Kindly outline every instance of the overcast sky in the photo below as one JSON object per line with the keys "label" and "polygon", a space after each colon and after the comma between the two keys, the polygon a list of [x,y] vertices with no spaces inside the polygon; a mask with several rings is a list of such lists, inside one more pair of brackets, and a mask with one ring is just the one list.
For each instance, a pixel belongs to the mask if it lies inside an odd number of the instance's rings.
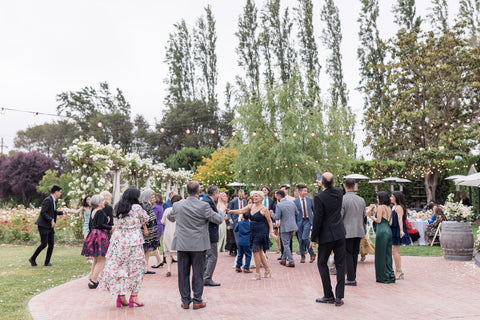
{"label": "overcast sky", "polygon": [[[97,86],[101,82],[107,81],[112,88],[119,87],[132,106],[132,114],[142,114],[153,124],[155,118],[161,119],[166,88],[163,80],[167,77],[168,68],[164,62],[166,41],[174,23],[184,18],[190,28],[209,3],[212,7],[217,27],[218,89],[220,102],[224,100],[223,93],[227,81],[233,82],[235,75],[240,74],[235,53],[237,22],[245,2],[240,0],[179,0],[171,1],[149,0],[88,0],[76,1],[54,0],[16,0],[0,2],[0,107],[56,114],[56,95],[65,91],[76,91],[85,86]],[[356,53],[358,45],[358,16],[360,8],[360,0],[335,0],[339,7],[343,33],[342,49],[345,78],[350,95],[350,104],[357,117],[357,140],[360,155],[368,155],[360,143],[364,137],[361,131],[362,96],[356,90],[359,80]],[[0,117],[0,135],[10,151],[14,146],[12,141],[17,131],[38,124],[54,121],[54,117],[8,112]],[[379,22],[382,37],[391,37],[396,29],[391,11],[394,0],[380,0],[381,8]],[[321,31],[320,8],[324,1],[315,0],[314,22],[319,46],[319,36]],[[417,12],[424,17],[431,5],[429,0],[417,0]],[[458,0],[448,0],[451,20],[458,11]],[[323,75],[320,82],[324,96],[329,88],[329,80]],[[296,6],[296,0],[282,0],[282,6]],[[320,48],[320,61],[324,67],[327,53]],[[261,0],[256,3],[260,8],[265,1]]]}

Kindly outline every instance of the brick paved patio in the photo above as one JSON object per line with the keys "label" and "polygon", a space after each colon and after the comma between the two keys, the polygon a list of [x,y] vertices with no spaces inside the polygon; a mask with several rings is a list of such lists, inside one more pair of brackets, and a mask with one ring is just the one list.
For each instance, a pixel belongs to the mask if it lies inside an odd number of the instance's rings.
{"label": "brick paved patio", "polygon": [[340,307],[315,303],[315,298],[322,296],[321,281],[315,263],[297,264],[295,268],[286,268],[277,263],[277,254],[269,252],[268,255],[274,278],[252,281],[252,274],[237,274],[232,267],[234,259],[226,253],[219,253],[219,260],[214,276],[214,280],[221,283],[221,287],[205,287],[203,300],[207,302],[207,308],[198,310],[184,310],[180,308],[180,299],[177,287],[176,264],[174,264],[172,277],[166,278],[162,269],[154,275],[146,275],[140,297],[146,306],[142,308],[115,308],[115,298],[102,290],[91,290],[87,288],[87,277],[67,283],[35,296],[29,303],[30,312],[35,320],[46,319],[99,319],[103,320],[124,319],[316,319],[324,317],[332,319],[413,319],[480,318],[480,268],[473,262],[460,262],[448,261],[440,257],[402,257],[405,280],[389,285],[375,283],[373,256],[368,256],[366,261],[358,264],[357,287],[346,287],[344,306]]}

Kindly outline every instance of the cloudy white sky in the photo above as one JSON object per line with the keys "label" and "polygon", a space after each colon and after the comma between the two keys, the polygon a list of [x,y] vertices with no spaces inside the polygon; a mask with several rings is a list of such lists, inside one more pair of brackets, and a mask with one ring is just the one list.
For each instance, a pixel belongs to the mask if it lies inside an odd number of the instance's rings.
{"label": "cloudy white sky", "polygon": [[[171,1],[149,0],[79,0],[75,1],[55,0],[17,0],[0,2],[0,107],[56,114],[56,95],[62,92],[78,90],[85,86],[96,86],[103,81],[121,89],[132,106],[132,113],[145,115],[152,124],[162,116],[163,102],[166,92],[164,83],[168,70],[164,62],[166,41],[174,23],[184,18],[190,28],[202,13],[206,5],[211,4],[217,24],[217,51],[219,76],[218,83],[219,99],[223,101],[222,93],[227,81],[232,81],[240,71],[235,53],[237,22],[245,2],[240,0],[179,0]],[[360,143],[363,138],[361,130],[362,97],[356,90],[359,80],[356,53],[358,45],[358,25],[357,20],[360,8],[360,0],[336,0],[340,12],[343,34],[342,53],[346,80],[350,95],[350,104],[357,117],[357,141],[360,155],[368,155]],[[8,147],[7,152],[13,148],[13,139],[17,131],[41,123],[54,121],[55,117],[43,116],[35,117],[31,114],[7,112],[0,116],[0,135]],[[395,31],[391,9],[395,0],[380,0],[381,9],[379,23],[383,37],[390,37]],[[314,21],[318,37],[321,31],[320,8],[324,1],[315,0]],[[425,15],[431,5],[429,0],[417,0],[418,14]],[[458,0],[448,0],[451,19],[458,11]],[[328,79],[323,76],[320,84],[325,95],[329,86]],[[296,6],[297,0],[282,0],[282,6]],[[328,53],[320,49],[322,65]],[[262,6],[264,0],[256,0],[258,6]]]}

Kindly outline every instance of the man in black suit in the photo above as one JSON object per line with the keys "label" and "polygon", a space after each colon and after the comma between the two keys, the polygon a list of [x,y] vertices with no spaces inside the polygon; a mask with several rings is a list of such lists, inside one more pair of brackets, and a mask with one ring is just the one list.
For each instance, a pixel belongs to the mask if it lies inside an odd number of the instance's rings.
{"label": "man in black suit", "polygon": [[64,212],[56,210],[56,206],[55,201],[61,196],[62,192],[62,188],[58,185],[54,185],[51,189],[51,193],[48,197],[43,200],[41,208],[40,214],[36,222],[40,235],[41,243],[36,250],[32,256],[29,261],[33,267],[37,266],[36,259],[42,250],[48,245],[45,262],[44,266],[52,266],[50,261],[54,246],[54,230],[56,222],[57,215],[63,215]]}
{"label": "man in black suit", "polygon": [[[334,177],[332,173],[327,172],[322,175],[320,183],[324,190],[316,195],[314,199],[314,213],[311,240],[314,247],[318,242],[318,257],[317,264],[322,281],[324,294],[323,298],[317,298],[315,302],[324,303],[333,303],[337,306],[343,305],[345,278],[345,240],[346,232],[343,223],[341,212],[343,196],[343,191],[339,188],[334,188]],[[331,285],[329,270],[327,263],[332,249],[335,257],[335,264],[337,271],[337,283],[334,297]]]}
{"label": "man in black suit", "polygon": [[[213,274],[217,263],[218,257],[218,251],[217,246],[219,238],[218,228],[218,224],[210,222],[208,228],[211,248],[206,251],[206,261],[204,274],[203,276],[204,286],[220,286],[220,283],[217,283],[212,280]],[[212,185],[207,188],[207,196],[201,200],[208,203],[213,211],[218,212],[217,207],[215,202],[218,200],[219,193],[218,186]]]}

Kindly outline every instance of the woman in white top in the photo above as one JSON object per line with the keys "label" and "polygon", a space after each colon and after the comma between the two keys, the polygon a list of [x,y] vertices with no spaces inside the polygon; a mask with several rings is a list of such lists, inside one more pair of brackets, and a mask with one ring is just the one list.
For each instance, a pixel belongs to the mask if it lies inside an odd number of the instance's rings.
{"label": "woman in white top", "polygon": [[[227,227],[225,221],[223,221],[219,226],[218,233],[219,231],[218,250],[219,252],[223,252],[225,251],[226,239]],[[217,209],[225,211],[228,207],[228,197],[225,192],[221,192],[219,196],[217,205]],[[225,215],[225,220],[227,220],[229,216]]]}
{"label": "woman in white top", "polygon": [[[167,264],[167,268],[166,277],[171,277],[171,267],[173,259],[173,255],[177,251],[172,251],[171,248],[176,226],[176,223],[171,221],[166,218],[172,209],[171,206],[164,211],[161,222],[164,226],[163,239],[163,244],[164,256],[166,259]],[[171,199],[172,206],[176,202],[184,199],[179,195],[174,195]]]}

